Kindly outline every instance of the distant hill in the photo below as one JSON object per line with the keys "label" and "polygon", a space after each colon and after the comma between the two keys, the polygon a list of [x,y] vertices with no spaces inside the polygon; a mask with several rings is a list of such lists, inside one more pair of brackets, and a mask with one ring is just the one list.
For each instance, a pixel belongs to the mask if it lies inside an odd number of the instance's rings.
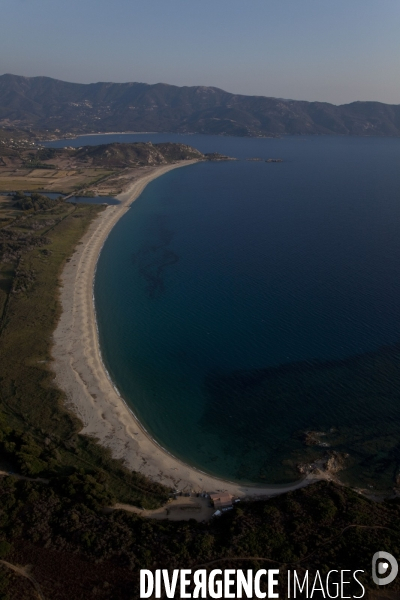
{"label": "distant hill", "polygon": [[65,82],[46,77],[29,78],[7,74],[0,77],[0,127],[10,126],[64,133],[79,133],[121,131],[145,131],[219,134],[245,136],[258,136],[288,134],[323,134],[400,136],[400,105],[389,105],[377,102],[359,102],[338,106],[327,103],[288,100],[259,96],[249,96],[232,94],[214,87],[179,87],[165,84],[121,83],[78,84]]}
{"label": "distant hill", "polygon": [[[113,143],[94,146],[86,146],[79,148],[43,148],[38,151],[35,160],[45,164],[57,159],[70,158],[78,165],[113,168],[120,168],[142,166],[153,166],[172,163],[178,161],[195,159],[200,160],[213,158],[185,144],[167,143],[152,144],[151,142],[143,143]],[[215,160],[226,158],[221,155],[216,155]]]}

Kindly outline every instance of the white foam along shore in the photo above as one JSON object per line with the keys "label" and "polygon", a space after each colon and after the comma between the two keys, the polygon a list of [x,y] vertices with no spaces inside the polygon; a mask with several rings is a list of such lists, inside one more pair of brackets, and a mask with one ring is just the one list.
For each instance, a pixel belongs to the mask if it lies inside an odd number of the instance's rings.
{"label": "white foam along shore", "polygon": [[68,407],[81,419],[83,426],[81,433],[96,437],[99,443],[110,448],[115,458],[123,458],[129,468],[142,473],[153,480],[182,491],[226,491],[238,497],[251,496],[271,496],[304,486],[316,480],[310,478],[285,486],[247,486],[215,478],[192,467],[175,458],[159,445],[142,426],[121,397],[108,375],[101,358],[93,298],[93,285],[97,261],[103,245],[112,228],[127,211],[149,182],[173,169],[197,162],[186,161],[175,164],[148,169],[117,197],[120,201],[120,205],[107,207],[92,223],[75,250],[69,262],[65,264],[61,277],[60,301],[62,306],[62,314],[53,336],[53,367],[57,384],[66,394]]}

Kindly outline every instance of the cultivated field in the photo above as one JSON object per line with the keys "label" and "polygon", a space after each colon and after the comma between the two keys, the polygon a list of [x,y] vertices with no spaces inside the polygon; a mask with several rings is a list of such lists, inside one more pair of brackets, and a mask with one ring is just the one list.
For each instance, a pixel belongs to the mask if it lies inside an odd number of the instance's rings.
{"label": "cultivated field", "polygon": [[76,169],[67,170],[49,169],[27,169],[17,168],[13,170],[9,168],[0,168],[0,192],[11,191],[39,191],[56,192],[68,194],[87,188],[100,182],[114,173],[113,171],[100,168]]}

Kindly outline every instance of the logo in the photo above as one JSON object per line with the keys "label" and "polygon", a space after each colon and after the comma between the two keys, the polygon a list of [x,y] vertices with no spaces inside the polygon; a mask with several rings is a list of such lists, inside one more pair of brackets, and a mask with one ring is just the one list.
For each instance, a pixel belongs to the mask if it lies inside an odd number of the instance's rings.
{"label": "logo", "polygon": [[389,552],[380,551],[375,553],[372,559],[372,576],[374,583],[381,586],[386,585],[394,581],[398,573],[398,565],[397,561]]}

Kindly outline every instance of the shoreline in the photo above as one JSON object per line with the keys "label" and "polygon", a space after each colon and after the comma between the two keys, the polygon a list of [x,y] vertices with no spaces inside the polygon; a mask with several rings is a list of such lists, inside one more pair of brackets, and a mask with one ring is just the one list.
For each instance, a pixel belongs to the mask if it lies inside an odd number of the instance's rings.
{"label": "shoreline", "polygon": [[[210,134],[198,132],[180,132],[158,131],[115,131],[111,132],[106,132],[84,133],[71,134],[71,137],[58,137],[51,139],[40,140],[39,142],[47,143],[64,140],[65,141],[77,139],[80,137],[113,135],[175,135],[186,136],[199,135],[221,137],[233,137],[255,139],[281,139],[285,136],[291,135],[294,136],[295,134],[264,135],[248,136],[243,136],[223,134]],[[300,134],[300,136],[316,135],[332,135],[339,136],[345,134],[308,134]],[[370,136],[359,136],[362,137],[372,137]],[[67,132],[65,135],[69,135]]]}
{"label": "shoreline", "polygon": [[[64,140],[66,141],[79,138],[80,137],[92,136],[115,135],[129,135],[127,134],[133,135],[152,134],[165,133],[163,132],[154,132],[142,131],[138,132],[130,131],[115,131],[111,132],[104,132],[106,133],[99,132],[91,133],[71,134],[71,137],[59,137],[52,139],[40,140],[43,142],[51,142]],[[64,135],[69,135],[68,133]],[[184,133],[180,135],[185,135]]]}
{"label": "shoreline", "polygon": [[99,342],[94,304],[93,287],[98,258],[105,241],[113,227],[140,195],[149,182],[173,169],[196,163],[197,159],[160,167],[150,167],[123,192],[116,197],[121,204],[109,206],[92,222],[63,269],[60,279],[60,300],[62,308],[61,317],[53,334],[52,365],[56,383],[66,394],[67,399],[66,406],[79,417],[84,426],[80,433],[95,437],[100,444],[109,448],[114,458],[123,459],[128,468],[142,473],[152,480],[181,491],[208,492],[226,491],[237,497],[268,497],[303,487],[323,478],[310,477],[285,485],[252,485],[227,481],[203,472],[179,460],[158,444],[145,429],[120,395],[103,364]]}

